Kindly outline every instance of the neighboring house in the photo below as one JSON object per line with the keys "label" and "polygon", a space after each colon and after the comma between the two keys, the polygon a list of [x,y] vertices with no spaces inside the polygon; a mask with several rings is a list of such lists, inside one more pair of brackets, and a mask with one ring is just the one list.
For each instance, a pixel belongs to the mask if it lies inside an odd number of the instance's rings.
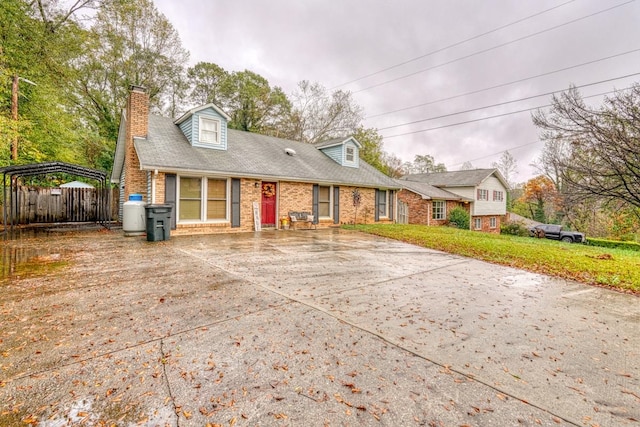
{"label": "neighboring house", "polygon": [[356,215],[353,199],[354,190],[359,190],[361,203],[357,211],[357,223],[394,222],[398,184],[359,158],[360,143],[351,137],[332,140],[315,145],[231,129],[227,125],[230,118],[215,105],[210,104],[190,110],[177,120],[149,114],[148,97],[144,88],[133,86],[121,121],[111,181],[119,184],[121,205],[134,193],[142,194],[147,202],[155,204],[165,203],[173,205],[172,226],[179,234],[254,231],[258,218],[260,227],[281,228],[281,218],[287,218],[290,212],[308,212],[314,216],[314,222],[319,228],[354,222]]}
{"label": "neighboring house", "polygon": [[73,181],[62,184],[58,187],[63,188],[96,188],[92,185],[84,182],[79,181],[75,180],[77,181]]}
{"label": "neighboring house", "polygon": [[470,212],[470,204],[472,200],[423,182],[417,182],[406,180],[397,180],[398,184],[404,188],[398,193],[398,221],[409,224],[440,225],[446,224],[448,213],[454,208],[460,206],[468,212]]}
{"label": "neighboring house", "polygon": [[404,187],[398,194],[399,208],[399,215],[404,215],[406,210],[407,223],[437,225],[445,224],[449,212],[458,205],[470,213],[470,229],[475,230],[499,233],[501,224],[506,214],[506,197],[508,189],[508,185],[497,169],[478,169],[461,171],[407,175],[396,181]]}

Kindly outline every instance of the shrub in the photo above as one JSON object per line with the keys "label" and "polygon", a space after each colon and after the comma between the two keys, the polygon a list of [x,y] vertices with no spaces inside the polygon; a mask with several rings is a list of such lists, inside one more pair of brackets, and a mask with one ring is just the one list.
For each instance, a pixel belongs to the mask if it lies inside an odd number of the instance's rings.
{"label": "shrub", "polygon": [[521,223],[516,221],[509,221],[501,224],[501,233],[504,234],[519,236],[528,236],[529,232],[528,228]]}
{"label": "shrub", "polygon": [[621,249],[626,250],[640,251],[640,244],[635,242],[625,241],[619,241],[600,239],[592,238],[588,238],[587,243],[592,246],[611,248]]}
{"label": "shrub", "polygon": [[460,229],[470,229],[470,217],[468,212],[464,209],[460,207],[456,207],[450,211],[448,218],[450,225],[453,225]]}

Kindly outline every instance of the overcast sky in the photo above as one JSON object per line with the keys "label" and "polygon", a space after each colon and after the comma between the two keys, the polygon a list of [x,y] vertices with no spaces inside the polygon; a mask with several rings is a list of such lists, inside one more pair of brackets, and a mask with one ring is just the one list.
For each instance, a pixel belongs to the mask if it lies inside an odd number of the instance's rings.
{"label": "overcast sky", "polygon": [[[550,104],[549,95],[437,119],[423,120],[566,89],[571,85],[590,85],[579,90],[585,96],[623,89],[640,80],[640,76],[620,77],[640,72],[640,1],[628,0],[481,0],[232,0],[154,0],[157,7],[172,23],[180,35],[183,45],[191,53],[190,66],[201,61],[216,63],[228,71],[252,70],[290,95],[300,80],[318,82],[327,88],[349,90],[365,112],[365,126],[377,128],[384,137],[384,150],[410,162],[416,155],[429,154],[452,170],[458,170],[466,160],[478,168],[489,167],[507,150],[516,158],[518,165],[517,183],[535,176],[535,170],[529,166],[539,155],[542,146],[529,112],[504,114]],[[603,99],[595,97],[586,101],[598,103]],[[502,113],[502,117],[477,120]]]}

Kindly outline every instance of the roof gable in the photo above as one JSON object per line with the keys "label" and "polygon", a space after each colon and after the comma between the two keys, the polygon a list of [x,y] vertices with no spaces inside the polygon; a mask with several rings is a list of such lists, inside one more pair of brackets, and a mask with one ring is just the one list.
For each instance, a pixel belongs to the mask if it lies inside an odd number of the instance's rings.
{"label": "roof gable", "polygon": [[191,110],[180,118],[174,122],[180,129],[192,146],[212,149],[223,150],[227,150],[227,123],[230,117],[212,103],[207,105]]}
{"label": "roof gable", "polygon": [[186,120],[196,113],[207,109],[211,109],[213,110],[227,121],[231,120],[231,117],[227,115],[224,111],[212,103],[210,103],[205,105],[191,109],[184,114],[173,123],[179,125]]}
{"label": "roof gable", "polygon": [[359,150],[363,146],[353,137],[348,137],[346,138],[337,138],[314,144],[316,148],[328,156],[342,166],[357,168],[359,167]]}
{"label": "roof gable", "polygon": [[402,186],[402,188],[417,194],[421,196],[424,199],[431,200],[435,199],[440,200],[472,201],[470,199],[450,192],[427,183],[414,181],[402,180],[397,180],[397,183]]}

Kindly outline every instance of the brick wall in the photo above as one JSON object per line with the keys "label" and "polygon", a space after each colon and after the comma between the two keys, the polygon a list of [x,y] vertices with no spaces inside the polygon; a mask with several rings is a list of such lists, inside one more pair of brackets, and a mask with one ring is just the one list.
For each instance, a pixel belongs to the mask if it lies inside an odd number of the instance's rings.
{"label": "brick wall", "polygon": [[[437,226],[446,224],[449,219],[437,220],[432,218],[433,212],[433,201],[424,199],[419,195],[411,191],[405,189],[400,191],[398,194],[398,199],[403,202],[407,203],[409,216],[408,219],[409,224],[419,224]],[[470,205],[453,200],[448,200],[446,203],[446,217],[448,218],[449,212],[457,207],[462,207],[468,214],[470,211]]]}
{"label": "brick wall", "polygon": [[[375,222],[375,189],[367,188],[358,188],[361,196],[361,200],[360,205],[357,210],[357,217],[355,208],[353,205],[353,198],[352,193],[358,187],[340,186],[340,224],[353,224],[355,219],[356,223],[362,224],[373,223]],[[391,221],[382,219],[379,223],[386,223]]]}
{"label": "brick wall", "polygon": [[278,212],[278,218],[282,218],[284,216],[288,216],[289,211],[306,212],[312,212],[313,196],[313,184],[309,183],[284,182],[280,182],[278,186],[278,199],[279,203]]}
{"label": "brick wall", "polygon": [[240,199],[241,203],[241,222],[240,220],[241,227],[235,228],[231,228],[226,231],[255,231],[253,212],[253,202],[258,202],[260,205],[262,196],[261,191],[261,180],[253,179],[241,179],[240,191],[241,193]]}
{"label": "brick wall", "polygon": [[[261,203],[261,180],[253,179],[241,179],[241,227],[232,228],[230,222],[220,223],[186,224],[178,224],[176,230],[171,232],[177,235],[198,234],[205,234],[254,231],[253,202]],[[312,197],[313,183],[279,182],[277,187],[278,197],[277,215],[278,219],[278,228],[280,228],[279,220],[284,217],[291,211],[303,211],[312,212]],[[361,196],[361,204],[357,213],[357,223],[374,223],[374,210],[375,190],[359,188]],[[355,187],[340,186],[340,224],[346,224],[353,223],[355,210],[353,206],[352,193]],[[156,201],[161,204],[164,200],[164,173],[159,173],[156,179]],[[326,228],[335,226],[333,219],[329,220],[321,220],[317,228]],[[382,220],[378,222],[384,223],[393,222],[390,220]]]}
{"label": "brick wall", "polygon": [[[471,222],[471,229],[475,231],[479,231],[500,234],[500,228],[502,220],[502,216],[496,215],[492,215],[490,216],[476,216],[472,217]],[[475,225],[475,219],[478,218],[481,220],[481,228],[477,229]],[[492,228],[490,225],[490,220],[492,217],[496,219],[496,227]]]}
{"label": "brick wall", "polygon": [[158,204],[163,204],[165,201],[165,173],[159,173],[156,175],[152,174],[152,179],[156,178],[155,179],[155,202]]}
{"label": "brick wall", "polygon": [[128,200],[130,194],[139,193],[146,197],[147,191],[147,181],[146,172],[140,170],[139,160],[135,151],[133,140],[134,137],[147,137],[148,127],[149,99],[145,89],[137,86],[132,86],[126,108],[126,117],[127,123],[126,132],[124,169],[125,173],[124,200]]}
{"label": "brick wall", "polygon": [[463,208],[469,215],[470,211],[470,206],[468,203],[466,204],[453,200],[447,200],[446,203],[446,210],[445,214],[447,219],[441,220],[437,220],[431,219],[431,225],[446,225],[448,222],[448,218],[449,214],[453,209],[458,207]]}
{"label": "brick wall", "polygon": [[406,203],[408,207],[408,224],[421,224],[426,225],[430,223],[432,214],[431,209],[432,205],[431,200],[425,200],[419,195],[411,191],[405,190],[398,191],[398,200]]}

